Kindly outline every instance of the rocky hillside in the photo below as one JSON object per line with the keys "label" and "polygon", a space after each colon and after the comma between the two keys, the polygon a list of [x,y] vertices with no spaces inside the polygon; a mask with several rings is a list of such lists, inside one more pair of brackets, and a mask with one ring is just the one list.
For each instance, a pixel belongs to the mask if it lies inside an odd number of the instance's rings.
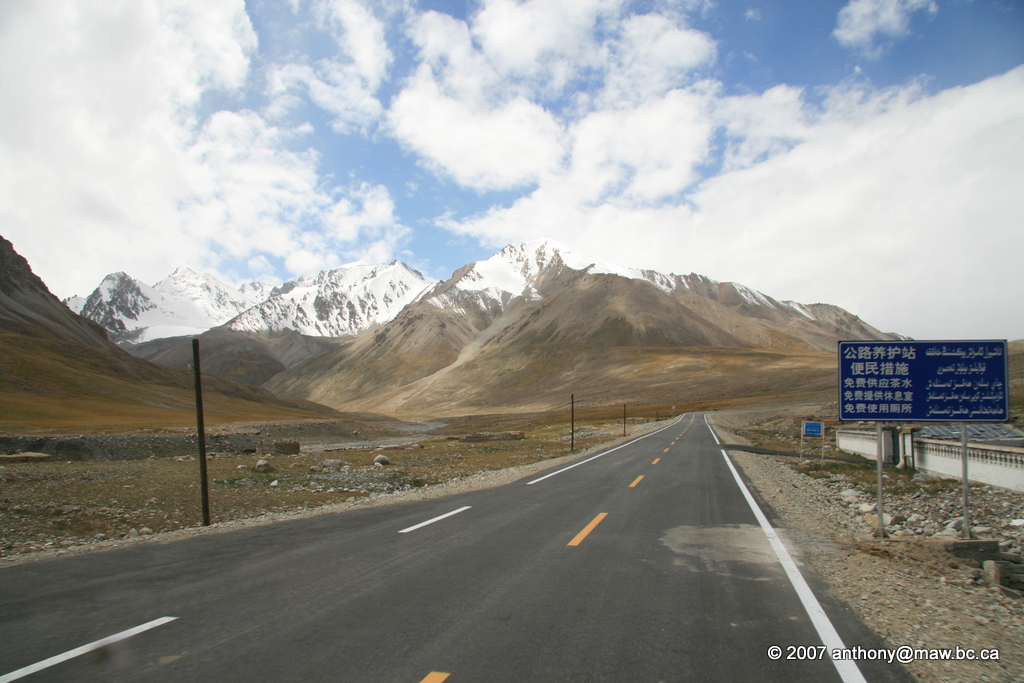
{"label": "rocky hillside", "polygon": [[274,392],[333,405],[415,412],[449,405],[453,410],[494,406],[546,406],[576,389],[614,401],[643,396],[664,398],[678,382],[692,379],[695,367],[714,373],[740,373],[727,382],[732,391],[748,383],[747,392],[774,382],[749,368],[768,368],[790,356],[805,359],[793,364],[815,368],[807,390],[826,385],[837,339],[891,338],[835,306],[782,303],[734,283],[718,283],[698,275],[675,276],[625,269],[575,254],[549,239],[509,246],[488,260],[468,265],[427,292],[388,323],[337,350],[281,373],[265,385]]}

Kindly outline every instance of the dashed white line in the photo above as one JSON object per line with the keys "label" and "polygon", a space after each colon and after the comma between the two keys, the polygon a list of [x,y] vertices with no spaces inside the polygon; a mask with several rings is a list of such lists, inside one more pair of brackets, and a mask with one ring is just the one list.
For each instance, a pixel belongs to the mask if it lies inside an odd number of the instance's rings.
{"label": "dashed white line", "polygon": [[441,520],[462,512],[471,508],[471,506],[465,506],[455,510],[415,525],[399,531],[398,533],[407,533]]}
{"label": "dashed white line", "polygon": [[668,425],[662,428],[637,438],[613,448],[571,465],[526,483],[531,485],[539,482],[556,475],[584,464],[637,442],[638,441],[654,435],[678,423],[686,415],[684,414]]}
{"label": "dashed white line", "polygon": [[141,625],[63,653],[7,674],[0,676],[0,683],[8,683],[84,654],[104,647],[177,619],[177,617],[162,617]]}

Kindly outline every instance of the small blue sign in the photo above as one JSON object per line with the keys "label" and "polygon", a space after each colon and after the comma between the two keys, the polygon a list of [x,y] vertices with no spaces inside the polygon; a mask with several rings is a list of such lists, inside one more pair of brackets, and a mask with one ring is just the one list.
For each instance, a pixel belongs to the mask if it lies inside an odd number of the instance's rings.
{"label": "small blue sign", "polygon": [[823,436],[823,423],[819,422],[803,422],[803,436]]}
{"label": "small blue sign", "polygon": [[914,422],[1000,422],[1009,420],[1007,353],[1006,341],[859,341],[839,342],[839,419],[845,421]]}

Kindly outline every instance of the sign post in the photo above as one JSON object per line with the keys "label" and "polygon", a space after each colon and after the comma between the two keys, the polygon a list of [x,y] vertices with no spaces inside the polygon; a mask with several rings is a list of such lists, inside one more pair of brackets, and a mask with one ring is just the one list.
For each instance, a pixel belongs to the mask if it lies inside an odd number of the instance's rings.
{"label": "sign post", "polygon": [[198,453],[200,472],[202,526],[210,526],[210,513],[206,455],[205,431],[201,379],[199,341],[198,337],[192,339],[194,380],[197,421]]}
{"label": "sign post", "polygon": [[971,538],[968,502],[966,422],[1004,422],[1009,420],[1007,350],[1006,340],[974,340],[966,341],[839,341],[839,421],[871,421],[876,423],[878,443],[878,533],[884,536],[882,513],[882,460],[884,453],[881,425],[885,421],[932,422],[958,422],[962,424],[963,538]]}

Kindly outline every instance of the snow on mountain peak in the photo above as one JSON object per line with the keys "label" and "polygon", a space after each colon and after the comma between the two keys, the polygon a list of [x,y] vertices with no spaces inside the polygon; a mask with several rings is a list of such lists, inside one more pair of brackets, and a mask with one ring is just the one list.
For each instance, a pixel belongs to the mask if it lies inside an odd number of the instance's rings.
{"label": "snow on mountain peak", "polygon": [[267,300],[243,312],[228,325],[232,329],[246,331],[293,329],[303,334],[314,336],[335,336],[354,335],[374,325],[389,321],[403,308],[437,282],[397,260],[389,264],[373,265],[360,261],[327,271],[322,271],[314,278],[300,278],[284,284]]}
{"label": "snow on mountain peak", "polygon": [[[537,280],[549,269],[560,265],[574,270],[597,274],[602,273],[637,279],[646,279],[642,271],[626,268],[573,251],[563,244],[551,238],[543,238],[508,245],[488,259],[476,262],[463,272],[454,285],[463,292],[477,292],[481,296],[503,306],[510,298],[522,296],[532,299],[537,298],[536,287]],[[432,302],[436,305],[443,306],[449,297]]]}
{"label": "snow on mountain peak", "polygon": [[421,299],[437,307],[463,310],[468,301],[475,300],[489,310],[503,310],[514,299],[540,300],[544,278],[567,269],[594,274],[608,274],[647,282],[667,293],[688,291],[731,304],[765,306],[814,320],[808,308],[794,302],[776,303],[759,292],[737,283],[720,283],[696,274],[684,276],[624,267],[574,251],[556,240],[545,238],[509,244],[489,258],[469,264],[442,285],[399,261],[374,265],[361,260],[309,276],[298,277],[275,287],[258,281],[235,288],[208,274],[181,267],[151,287],[121,272],[109,274],[89,297],[67,299],[66,305],[106,327],[116,340],[144,341],[169,336],[192,335],[223,324],[240,331],[293,330],[312,336],[351,336],[394,318],[406,305]]}

